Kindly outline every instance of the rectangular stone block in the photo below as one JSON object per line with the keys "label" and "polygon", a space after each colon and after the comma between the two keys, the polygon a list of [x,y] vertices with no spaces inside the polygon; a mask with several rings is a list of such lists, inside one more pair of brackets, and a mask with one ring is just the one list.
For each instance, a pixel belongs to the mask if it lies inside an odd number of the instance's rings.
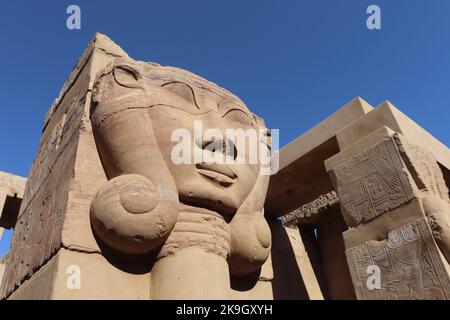
{"label": "rectangular stone block", "polygon": [[[398,228],[389,231],[387,239],[367,241],[346,250],[347,259],[358,299],[369,300],[379,299],[388,300],[431,299],[450,299],[450,281],[445,264],[434,240],[432,232],[425,218],[421,218]],[[379,287],[377,281],[377,276],[379,280]]]}
{"label": "rectangular stone block", "polygon": [[380,215],[388,211],[396,208],[412,200],[414,197],[413,185],[407,174],[406,168],[399,154],[394,138],[390,137],[383,140],[360,154],[355,155],[333,169],[332,174],[332,179],[335,183],[340,200],[342,212],[346,221],[349,226],[353,227],[371,220]]}
{"label": "rectangular stone block", "polygon": [[326,161],[326,167],[340,200],[341,212],[350,229],[343,233],[345,243],[347,260],[358,299],[450,299],[449,278],[450,270],[446,256],[448,250],[446,209],[449,202],[448,191],[442,172],[434,155],[421,145],[394,131],[387,127],[381,127]]}
{"label": "rectangular stone block", "polygon": [[109,262],[101,255],[97,253],[91,253],[77,252],[61,248],[43,267],[34,274],[32,279],[27,280],[8,298],[12,300],[40,300],[44,299],[61,300],[96,300],[100,299],[115,300],[149,300],[149,295],[150,277],[148,272],[142,270],[134,272],[125,272]]}
{"label": "rectangular stone block", "polygon": [[399,110],[387,100],[362,117],[340,131],[336,136],[341,151],[353,145],[359,140],[364,138],[381,127],[386,126],[395,131],[407,137],[416,144],[427,150],[431,154],[446,168],[450,168],[450,152],[447,146],[439,141],[428,132]]}
{"label": "rectangular stone block", "polygon": [[[416,145],[403,136],[386,128],[382,128],[353,146],[330,159],[326,163],[327,168],[330,172],[330,176],[339,196],[342,213],[349,227],[355,227],[363,223],[367,223],[382,214],[406,204],[411,200],[432,194],[448,202],[448,189],[445,183],[442,173],[434,156],[421,147]],[[375,143],[374,138],[382,138]],[[371,143],[364,148],[365,142]]]}
{"label": "rectangular stone block", "polygon": [[29,278],[55,255],[61,247],[92,253],[100,251],[92,234],[89,219],[89,203],[100,184],[106,180],[92,136],[89,115],[92,88],[95,75],[111,61],[119,57],[126,56],[126,53],[105,36],[96,34],[79,60],[44,120],[44,127],[38,152],[31,168],[25,191],[21,210],[13,238],[10,259],[6,267],[4,280],[0,292],[0,298],[8,297],[24,280]]}

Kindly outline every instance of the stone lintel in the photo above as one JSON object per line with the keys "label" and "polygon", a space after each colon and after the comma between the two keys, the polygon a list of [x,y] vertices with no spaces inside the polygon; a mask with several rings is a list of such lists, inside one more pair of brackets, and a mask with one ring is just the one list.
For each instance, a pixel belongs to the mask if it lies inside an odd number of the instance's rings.
{"label": "stone lintel", "polygon": [[[0,172],[0,228],[4,228],[9,229],[14,227],[16,223],[20,208],[21,202],[23,198],[26,181],[27,179],[19,176],[4,172]],[[1,238],[2,229],[0,232],[0,240]]]}
{"label": "stone lintel", "polygon": [[339,200],[335,191],[332,191],[328,193],[320,196],[316,199],[311,202],[307,203],[292,211],[283,216],[282,217],[283,225],[287,226],[295,224],[309,224],[313,221],[316,221],[321,218],[317,216],[324,212],[333,207],[338,206]]}

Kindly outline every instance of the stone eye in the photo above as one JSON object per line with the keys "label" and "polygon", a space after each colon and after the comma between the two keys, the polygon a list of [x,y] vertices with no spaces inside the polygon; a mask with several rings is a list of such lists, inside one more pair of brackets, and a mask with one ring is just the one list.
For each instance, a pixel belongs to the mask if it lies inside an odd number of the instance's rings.
{"label": "stone eye", "polygon": [[169,90],[173,93],[177,95],[186,101],[194,105],[198,108],[197,102],[196,101],[194,92],[192,88],[186,84],[181,82],[172,82],[161,86]]}

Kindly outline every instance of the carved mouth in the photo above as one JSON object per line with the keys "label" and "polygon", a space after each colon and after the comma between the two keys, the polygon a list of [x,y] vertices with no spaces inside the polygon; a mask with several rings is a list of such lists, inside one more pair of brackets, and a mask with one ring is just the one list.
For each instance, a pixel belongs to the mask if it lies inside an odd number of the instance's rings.
{"label": "carved mouth", "polygon": [[224,186],[228,186],[232,184],[236,181],[237,176],[231,169],[228,165],[220,164],[213,164],[201,163],[196,165],[197,171],[201,174],[209,178],[218,182]]}

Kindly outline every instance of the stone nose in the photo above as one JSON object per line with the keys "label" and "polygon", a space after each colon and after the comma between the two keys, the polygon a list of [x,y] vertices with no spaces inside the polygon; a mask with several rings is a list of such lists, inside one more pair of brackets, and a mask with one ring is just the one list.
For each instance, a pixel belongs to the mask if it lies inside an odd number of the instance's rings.
{"label": "stone nose", "polygon": [[230,158],[234,160],[237,158],[237,149],[233,141],[226,137],[226,131],[215,128],[210,128],[205,131],[201,136],[197,134],[197,138],[195,140],[196,146],[204,152],[217,153],[222,153],[224,157]]}

